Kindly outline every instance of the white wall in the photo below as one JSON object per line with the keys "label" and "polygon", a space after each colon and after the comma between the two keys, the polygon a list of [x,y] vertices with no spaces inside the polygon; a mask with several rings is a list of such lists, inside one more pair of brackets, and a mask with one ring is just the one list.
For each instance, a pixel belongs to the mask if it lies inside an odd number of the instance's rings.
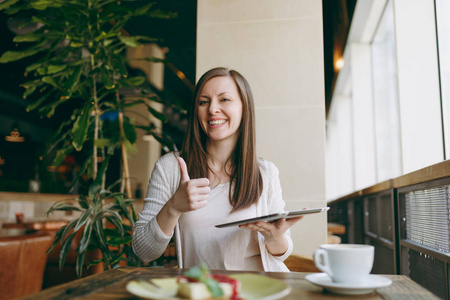
{"label": "white wall", "polygon": [[[288,209],[300,209],[306,207],[317,207],[325,205],[325,175],[324,170],[325,126],[323,54],[322,8],[321,1],[313,0],[284,0],[280,1],[258,0],[225,1],[221,0],[199,0],[197,20],[197,78],[210,68],[222,66],[238,70],[246,77],[252,88],[256,103],[257,154],[275,163],[280,171],[280,179]],[[310,256],[320,244],[326,242],[326,214],[306,217],[292,229],[294,244],[294,252]]]}

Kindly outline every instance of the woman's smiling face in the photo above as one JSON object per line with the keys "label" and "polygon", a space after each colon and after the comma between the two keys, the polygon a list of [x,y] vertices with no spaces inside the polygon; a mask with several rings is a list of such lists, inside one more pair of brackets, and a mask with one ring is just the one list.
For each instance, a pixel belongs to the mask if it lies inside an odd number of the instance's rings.
{"label": "woman's smiling face", "polygon": [[242,118],[242,102],[236,84],[232,78],[227,76],[219,76],[211,79],[206,82],[203,87],[198,98],[198,117],[200,125],[207,136],[210,142],[230,140],[236,142],[238,138],[238,132]]}

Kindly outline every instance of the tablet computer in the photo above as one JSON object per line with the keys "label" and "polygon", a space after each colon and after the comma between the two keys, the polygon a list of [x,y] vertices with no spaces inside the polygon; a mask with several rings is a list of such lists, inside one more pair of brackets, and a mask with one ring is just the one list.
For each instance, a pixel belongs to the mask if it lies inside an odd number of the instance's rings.
{"label": "tablet computer", "polygon": [[234,226],[238,226],[243,224],[252,223],[260,221],[273,222],[279,219],[284,218],[288,219],[308,214],[323,212],[329,210],[329,207],[325,207],[321,208],[317,208],[298,210],[272,214],[253,218],[245,219],[237,221],[222,224],[214,225],[218,228],[222,228]]}

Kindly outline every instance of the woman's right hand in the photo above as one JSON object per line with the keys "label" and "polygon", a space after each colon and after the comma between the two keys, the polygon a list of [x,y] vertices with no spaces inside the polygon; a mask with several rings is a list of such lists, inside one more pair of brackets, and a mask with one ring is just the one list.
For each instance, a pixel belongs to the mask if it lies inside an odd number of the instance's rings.
{"label": "woman's right hand", "polygon": [[209,181],[207,178],[193,179],[191,180],[188,174],[186,164],[183,158],[179,157],[178,160],[180,167],[180,172],[181,174],[179,186],[175,193],[166,203],[156,217],[156,219],[162,232],[168,236],[172,234],[175,227],[181,214],[187,212],[199,209],[206,206],[210,190],[209,185]]}
{"label": "woman's right hand", "polygon": [[183,213],[196,210],[206,206],[210,191],[209,183],[209,179],[207,178],[190,179],[189,174],[188,176],[187,166],[183,158],[178,157],[178,161],[180,168],[180,172],[181,174],[179,187],[171,199],[169,200],[171,208],[176,212],[180,214]]}

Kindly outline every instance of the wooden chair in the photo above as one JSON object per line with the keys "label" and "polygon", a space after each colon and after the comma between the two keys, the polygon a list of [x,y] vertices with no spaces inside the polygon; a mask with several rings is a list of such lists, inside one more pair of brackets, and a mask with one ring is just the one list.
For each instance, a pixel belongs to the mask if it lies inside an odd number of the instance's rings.
{"label": "wooden chair", "polygon": [[43,277],[47,259],[46,251],[52,243],[53,238],[49,235],[39,233],[35,234],[13,237],[0,238],[0,256],[2,259],[0,267],[0,299],[12,299],[38,292],[42,289]]}
{"label": "wooden chair", "polygon": [[285,264],[291,272],[321,272],[315,265],[315,264],[312,258],[310,258],[303,256],[295,254],[291,254],[284,262]]}

